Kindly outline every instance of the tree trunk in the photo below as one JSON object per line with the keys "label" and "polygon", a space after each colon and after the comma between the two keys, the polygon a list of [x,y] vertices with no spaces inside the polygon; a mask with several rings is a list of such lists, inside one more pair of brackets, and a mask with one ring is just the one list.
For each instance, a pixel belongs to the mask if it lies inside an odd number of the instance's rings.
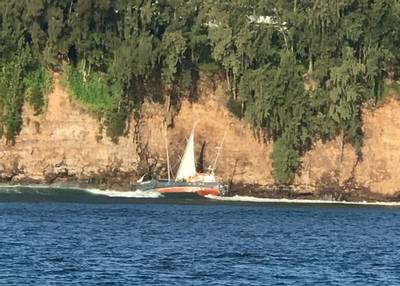
{"label": "tree trunk", "polygon": [[81,72],[83,77],[83,82],[85,82],[85,84],[87,80],[86,67],[86,59],[84,54],[83,64]]}
{"label": "tree trunk", "polygon": [[226,76],[228,87],[229,92],[232,92],[231,84],[230,79],[229,71],[230,70],[226,69]]}
{"label": "tree trunk", "polygon": [[237,88],[236,75],[237,74],[233,73],[233,79],[232,86],[234,99],[237,100]]}
{"label": "tree trunk", "polygon": [[309,63],[308,74],[312,74],[314,70],[313,60],[312,56],[312,52],[310,50],[309,55]]}

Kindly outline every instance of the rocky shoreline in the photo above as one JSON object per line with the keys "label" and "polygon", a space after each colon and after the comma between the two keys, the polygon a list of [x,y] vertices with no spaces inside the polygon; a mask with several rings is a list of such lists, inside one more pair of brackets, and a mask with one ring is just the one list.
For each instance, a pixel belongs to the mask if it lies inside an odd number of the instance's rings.
{"label": "rocky shoreline", "polygon": [[[275,185],[272,176],[272,164],[270,158],[272,147],[271,143],[260,140],[261,135],[228,112],[218,96],[224,89],[220,87],[215,90],[203,82],[199,87],[200,96],[198,102],[182,101],[180,111],[174,118],[174,126],[168,129],[170,160],[175,169],[180,160],[179,156],[196,119],[203,118],[196,129],[197,143],[195,149],[204,153],[204,162],[213,162],[216,150],[220,145],[220,139],[227,134],[216,172],[230,188],[230,195],[251,196],[263,198],[306,199],[333,201],[400,201],[397,166],[400,158],[399,146],[400,126],[400,105],[394,96],[389,97],[374,111],[367,110],[363,113],[365,138],[362,160],[358,160],[352,147],[337,138],[327,142],[317,142],[313,148],[303,156],[300,169],[291,185]],[[120,137],[118,143],[112,142],[106,135],[99,122],[85,111],[78,108],[71,102],[69,94],[59,83],[59,76],[54,76],[54,88],[48,99],[48,108],[44,114],[38,115],[28,106],[23,107],[23,127],[14,144],[8,144],[3,140],[0,145],[0,183],[29,185],[33,184],[50,185],[61,185],[125,191],[132,190],[134,183],[142,174],[151,173],[156,177],[166,174],[164,113],[165,105],[147,102],[143,105],[139,122],[133,120],[126,131],[126,136]]]}
{"label": "rocky shoreline", "polygon": [[[289,185],[279,185],[275,184],[265,185],[261,185],[238,183],[227,185],[228,191],[227,196],[231,197],[238,196],[268,199],[307,200],[341,202],[339,201],[354,202],[400,202],[400,194],[388,195],[372,192],[365,188],[357,187],[350,188],[335,186],[325,186]],[[126,192],[134,190],[135,180],[134,181],[135,174],[115,171],[100,174],[87,178],[78,178],[74,176],[68,176],[67,172],[48,175],[45,181],[24,177],[20,175],[12,176],[4,176],[4,174],[0,174],[0,184],[14,186],[33,186],[37,185],[54,187],[77,188],[107,190]]]}

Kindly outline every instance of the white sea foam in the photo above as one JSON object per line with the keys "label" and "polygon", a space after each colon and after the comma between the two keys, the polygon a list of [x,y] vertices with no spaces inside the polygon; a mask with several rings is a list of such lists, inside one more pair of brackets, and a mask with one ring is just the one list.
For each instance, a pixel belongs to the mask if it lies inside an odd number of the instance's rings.
{"label": "white sea foam", "polygon": [[74,187],[72,186],[70,187],[58,185],[36,185],[32,184],[30,185],[0,185],[0,189],[4,192],[11,192],[21,194],[24,192],[18,188],[42,189],[68,189],[72,192],[77,190],[86,192],[95,195],[105,196],[109,197],[132,198],[157,198],[162,197],[162,193],[151,191],[142,191],[138,190],[134,191],[123,191],[107,190],[103,190],[91,188]]}
{"label": "white sea foam", "polygon": [[62,188],[58,186],[43,185],[35,184],[29,184],[25,185],[21,184],[10,185],[4,184],[0,184],[0,189],[8,189],[25,188],[32,188],[41,189],[58,188]]}
{"label": "white sea foam", "polygon": [[365,202],[367,201],[359,202],[337,201],[318,200],[296,199],[282,199],[264,198],[260,198],[248,196],[240,196],[226,197],[222,197],[207,195],[206,197],[209,199],[221,201],[242,202],[266,203],[277,203],[300,204],[330,204],[353,205],[357,205],[380,206],[393,206],[400,207],[400,202]]}
{"label": "white sea foam", "polygon": [[162,196],[162,194],[158,192],[150,191],[142,191],[138,190],[134,191],[116,191],[110,190],[90,189],[82,189],[92,194],[99,195],[101,195],[111,197],[132,198],[158,198]]}

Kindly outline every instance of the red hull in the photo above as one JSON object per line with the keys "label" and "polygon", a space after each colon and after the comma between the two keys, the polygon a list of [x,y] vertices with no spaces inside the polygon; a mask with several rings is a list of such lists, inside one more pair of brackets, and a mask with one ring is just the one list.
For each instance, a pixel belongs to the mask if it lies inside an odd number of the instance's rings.
{"label": "red hull", "polygon": [[162,188],[156,189],[157,192],[162,193],[195,193],[200,196],[208,196],[206,195],[220,196],[220,192],[218,189],[214,188],[194,187],[187,186],[184,186],[180,187],[176,187]]}

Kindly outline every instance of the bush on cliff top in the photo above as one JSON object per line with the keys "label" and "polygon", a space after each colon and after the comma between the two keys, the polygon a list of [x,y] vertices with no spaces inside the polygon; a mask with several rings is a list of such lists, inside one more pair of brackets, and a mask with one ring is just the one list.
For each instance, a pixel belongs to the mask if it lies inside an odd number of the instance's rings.
{"label": "bush on cliff top", "polygon": [[4,58],[0,59],[0,137],[5,136],[7,141],[12,143],[21,130],[22,120],[22,107],[26,99],[31,104],[37,114],[41,113],[46,108],[47,96],[51,89],[52,79],[49,72],[45,70],[33,56],[29,49],[24,49],[18,54],[14,54],[8,58]]}
{"label": "bush on cliff top", "polygon": [[101,118],[103,118],[103,123],[106,128],[106,134],[110,137],[112,141],[116,143],[119,137],[123,135],[125,131],[127,119],[130,111],[127,105],[122,104],[121,100],[123,99],[121,90],[116,83],[110,83],[110,81],[105,74],[99,72],[93,71],[88,75],[84,75],[78,68],[71,67],[67,67],[64,73],[64,80],[69,89],[74,100],[78,103],[87,108]]}
{"label": "bush on cliff top", "polygon": [[28,71],[24,79],[24,84],[26,88],[25,93],[25,98],[35,110],[36,114],[42,113],[47,107],[48,99],[47,101],[47,96],[50,92],[52,88],[52,77],[49,71],[48,71],[36,62]]}
{"label": "bush on cliff top", "polygon": [[67,83],[72,96],[75,101],[90,109],[89,110],[101,115],[102,114],[113,109],[118,102],[120,95],[107,81],[105,76],[98,72],[92,72],[86,77],[76,68],[71,67],[66,70]]}
{"label": "bush on cliff top", "polygon": [[[391,74],[398,76],[400,36],[400,4],[397,0],[321,1],[289,1],[285,0],[223,1],[202,0],[128,1],[87,0],[63,1],[10,1],[0,1],[0,33],[1,93],[7,94],[0,99],[1,125],[8,139],[14,138],[20,130],[22,106],[26,89],[25,78],[29,78],[27,65],[21,59],[26,50],[30,50],[32,58],[48,67],[57,68],[67,61],[72,66],[69,85],[75,99],[101,115],[104,123],[111,128],[108,134],[114,138],[123,132],[126,120],[131,112],[138,108],[145,98],[164,100],[165,93],[159,92],[157,84],[170,87],[169,99],[177,106],[182,96],[176,87],[190,85],[195,93],[196,73],[201,68],[210,76],[216,73],[226,76],[231,108],[258,128],[269,130],[268,136],[275,142],[273,160],[275,180],[282,182],[290,182],[297,167],[296,158],[309,149],[316,138],[328,139],[342,133],[345,142],[353,144],[360,156],[362,144],[362,127],[361,106],[378,102],[383,96],[383,79]],[[45,104],[38,87],[32,86],[26,96],[37,111]],[[36,74],[28,82],[42,81],[44,77]]]}

